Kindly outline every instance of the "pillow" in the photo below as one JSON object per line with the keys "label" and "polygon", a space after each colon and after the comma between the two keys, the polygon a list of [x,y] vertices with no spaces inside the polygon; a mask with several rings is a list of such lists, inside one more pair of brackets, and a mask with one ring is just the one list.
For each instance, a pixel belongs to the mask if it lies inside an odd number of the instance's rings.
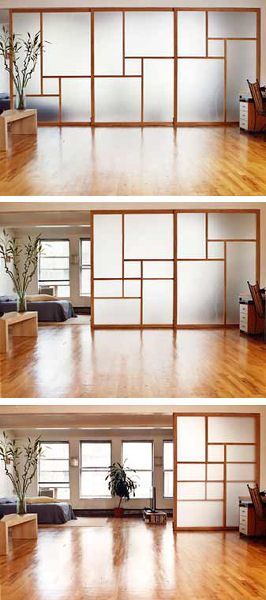
{"label": "pillow", "polygon": [[26,300],[29,302],[36,302],[51,301],[55,301],[59,299],[55,296],[51,296],[48,294],[35,294],[37,295],[32,295],[26,296]]}
{"label": "pillow", "polygon": [[3,295],[1,296],[0,297],[0,302],[15,302],[17,299],[18,298],[14,295]]}
{"label": "pillow", "polygon": [[44,496],[39,496],[37,497],[32,497],[26,498],[26,504],[35,504],[58,503],[58,501],[57,499]]}

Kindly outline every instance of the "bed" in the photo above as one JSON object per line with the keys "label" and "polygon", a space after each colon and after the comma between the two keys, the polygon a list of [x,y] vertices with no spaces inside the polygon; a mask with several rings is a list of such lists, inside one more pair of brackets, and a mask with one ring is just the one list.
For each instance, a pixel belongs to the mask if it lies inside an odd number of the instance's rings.
{"label": "bed", "polygon": [[[35,504],[28,504],[27,508],[27,512],[36,513],[38,518],[38,524],[63,524],[71,520],[76,520],[77,518],[75,515],[71,505],[65,502],[61,502],[41,503],[39,502]],[[11,514],[16,513],[16,498],[0,498],[0,515],[7,515]]]}
{"label": "bed", "polygon": [[[27,311],[38,311],[38,322],[62,322],[67,320],[72,317],[76,316],[71,302],[66,300],[53,300],[51,301],[40,301],[36,302],[32,301],[27,301]],[[12,296],[0,296],[0,312],[5,313],[16,311],[17,309],[16,299]]]}

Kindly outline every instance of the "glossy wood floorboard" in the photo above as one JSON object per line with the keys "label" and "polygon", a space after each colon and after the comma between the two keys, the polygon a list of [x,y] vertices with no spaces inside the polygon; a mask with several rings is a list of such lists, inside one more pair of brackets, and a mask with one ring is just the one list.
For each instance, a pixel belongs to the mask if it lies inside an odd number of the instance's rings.
{"label": "glossy wood floorboard", "polygon": [[190,532],[174,533],[170,522],[166,527],[148,527],[141,520],[110,521],[105,527],[86,527],[40,530],[38,542],[14,542],[7,557],[0,557],[0,580],[2,588],[1,600],[81,600],[89,599],[96,600],[241,600],[265,599],[266,579],[266,543],[262,540],[253,541],[239,538],[238,532],[222,533]]}
{"label": "glossy wood floorboard", "polygon": [[266,171],[265,167],[266,151],[265,136],[256,137],[242,133],[235,127],[167,128],[102,128],[93,130],[79,127],[69,128],[46,127],[38,129],[38,138],[28,136],[11,136],[9,153],[0,152],[0,195],[192,195],[266,195]]}
{"label": "glossy wood floorboard", "polygon": [[40,326],[38,339],[30,338],[14,338],[11,343],[9,353],[0,355],[0,392],[2,397],[46,397],[210,397],[266,397],[266,371],[265,367],[266,345],[260,340],[240,336],[238,330],[182,330],[175,332],[171,330],[101,330],[92,332],[89,325],[65,325],[64,327],[56,326]]}

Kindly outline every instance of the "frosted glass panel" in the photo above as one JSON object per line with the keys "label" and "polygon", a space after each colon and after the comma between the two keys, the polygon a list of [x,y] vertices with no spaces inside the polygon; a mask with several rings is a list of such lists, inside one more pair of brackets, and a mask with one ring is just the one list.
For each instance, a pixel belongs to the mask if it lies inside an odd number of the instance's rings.
{"label": "frosted glass panel", "polygon": [[223,524],[223,502],[215,501],[197,501],[199,502],[188,501],[184,502],[180,501],[177,505],[177,525],[180,527],[221,527]]}
{"label": "frosted glass panel", "polygon": [[94,22],[95,32],[95,75],[122,75],[123,70],[122,51],[122,13],[118,12],[95,12]]}
{"label": "frosted glass panel", "polygon": [[173,121],[173,78],[174,74],[173,67],[173,60],[158,59],[154,60],[144,60],[144,121]]}
{"label": "frosted glass panel", "polygon": [[208,482],[206,485],[207,497],[208,500],[219,500],[223,499],[223,483],[218,483],[214,482],[212,483]]}
{"label": "frosted glass panel", "polygon": [[222,464],[216,463],[218,464],[208,464],[207,467],[207,478],[209,481],[214,480],[221,480],[221,482],[224,478],[224,465]]}
{"label": "frosted glass panel", "polygon": [[143,324],[172,324],[173,320],[173,282],[168,280],[147,280],[143,282]]}
{"label": "frosted glass panel", "polygon": [[206,258],[206,248],[205,243],[206,237],[205,214],[197,213],[181,213],[177,215],[177,232],[178,252],[177,254],[178,258]]}
{"label": "frosted glass panel", "polygon": [[223,259],[224,257],[224,243],[222,242],[208,242],[208,258],[216,258]]}
{"label": "frosted glass panel", "polygon": [[141,60],[139,59],[126,59],[125,62],[125,74],[128,75],[140,75],[141,73]]}
{"label": "frosted glass panel", "polygon": [[95,324],[125,325],[130,324],[139,324],[140,314],[140,301],[133,299],[123,299],[119,300],[107,299],[105,300],[95,300],[94,305],[94,318]]}
{"label": "frosted glass panel", "polygon": [[229,527],[237,527],[239,524],[239,496],[245,496],[249,497],[249,491],[248,493],[247,483],[252,483],[247,481],[246,483],[228,483],[226,486],[226,525]]}
{"label": "frosted glass panel", "polygon": [[55,78],[44,78],[43,81],[43,93],[46,94],[59,94],[59,80]]}
{"label": "frosted glass panel", "polygon": [[[13,32],[21,37],[25,40],[27,39],[27,33],[29,32],[33,38],[36,33],[40,31],[40,14],[36,13],[13,13]],[[27,94],[37,94],[41,92],[40,85],[40,59],[39,57],[36,68],[27,86],[26,91]],[[19,67],[21,68],[23,64],[24,56],[22,54],[21,59],[18,63]],[[5,91],[9,90],[7,88]],[[1,23],[0,28],[1,30]]]}
{"label": "frosted glass panel", "polygon": [[117,277],[118,278],[122,277],[122,219],[121,215],[94,215],[94,277],[99,278]]}
{"label": "frosted glass panel", "polygon": [[27,107],[28,109],[32,108],[37,109],[38,121],[41,122],[47,121],[48,122],[57,122],[59,118],[59,99],[55,97],[31,97],[27,96]]}
{"label": "frosted glass panel", "polygon": [[237,443],[242,442],[247,443],[255,441],[255,422],[253,418],[249,417],[208,417],[208,436],[209,442]]}
{"label": "frosted glass panel", "polygon": [[138,297],[140,297],[141,293],[140,286],[140,281],[133,280],[131,281],[124,281],[124,292],[125,296]]}
{"label": "frosted glass panel", "polygon": [[251,12],[228,12],[210,11],[208,15],[209,31],[208,30],[209,37],[256,37],[256,14]]}
{"label": "frosted glass panel", "polygon": [[178,56],[206,56],[206,27],[205,12],[185,12],[182,11],[178,13]]}
{"label": "frosted glass panel", "polygon": [[173,258],[173,216],[170,214],[133,214],[129,215],[125,215],[125,258],[130,259],[158,259]]}
{"label": "frosted glass panel", "polygon": [[222,445],[209,445],[208,448],[208,461],[212,462],[217,461],[224,461],[224,446]]}
{"label": "frosted glass panel", "polygon": [[177,486],[177,496],[179,500],[201,500],[205,498],[205,483],[186,482],[187,483],[178,483]]}
{"label": "frosted glass panel", "polygon": [[255,480],[255,465],[253,464],[229,464],[231,463],[227,464],[227,480],[230,481],[245,481],[243,482]]}
{"label": "frosted glass panel", "polygon": [[141,266],[139,261],[131,261],[129,262],[125,262],[124,265],[124,276],[127,277],[140,277],[141,275]]}
{"label": "frosted glass panel", "polygon": [[169,278],[173,277],[173,262],[167,261],[159,261],[153,262],[155,261],[149,262],[148,261],[143,263],[143,278],[147,277],[148,278],[152,277],[165,278]]}
{"label": "frosted glass panel", "polygon": [[228,462],[232,461],[247,462],[255,462],[256,458],[256,450],[255,446],[251,445],[252,446],[245,446],[242,445],[238,446],[228,446],[227,449],[227,460]]}
{"label": "frosted glass panel", "polygon": [[179,121],[184,122],[208,122],[223,121],[223,115],[224,77],[224,69],[223,60],[207,59],[178,59],[178,88],[179,100],[178,104],[179,108]]}
{"label": "frosted glass panel", "polygon": [[140,120],[141,94],[141,83],[139,78],[110,78],[99,78],[95,79],[95,95],[96,117],[96,121],[103,122],[131,122]]}
{"label": "frosted glass panel", "polygon": [[208,55],[216,57],[219,56],[219,57],[224,56],[224,41],[222,40],[209,40],[208,43]]}
{"label": "frosted glass panel", "polygon": [[90,79],[80,79],[76,78],[74,79],[66,78],[68,79],[62,79],[62,121],[83,122],[89,122],[91,114],[90,111],[91,100]]}
{"label": "frosted glass panel", "polygon": [[195,462],[205,461],[205,417],[177,417],[177,455],[178,461],[197,461]]}
{"label": "frosted glass panel", "polygon": [[178,265],[178,322],[181,324],[221,324],[223,321],[223,304],[224,282],[224,275],[223,262],[208,261],[186,262],[181,261]]}
{"label": "frosted glass panel", "polygon": [[116,281],[110,280],[112,281],[94,281],[94,296],[97,297],[122,297],[122,281]]}
{"label": "frosted glass panel", "polygon": [[45,48],[43,57],[44,75],[90,75],[90,13],[64,13],[53,13],[43,13],[43,37],[50,42]]}
{"label": "frosted glass panel", "polygon": [[205,464],[178,464],[177,467],[177,477],[178,481],[205,481]]}
{"label": "frosted glass panel", "polygon": [[238,304],[239,295],[248,291],[247,281],[255,282],[256,278],[256,244],[251,242],[249,243],[234,242],[232,243],[227,243],[227,322],[236,324],[239,323],[239,302]]}
{"label": "frosted glass panel", "polygon": [[208,218],[208,235],[209,239],[221,240],[228,239],[256,239],[256,214],[226,213],[209,213]]}
{"label": "frosted glass panel", "polygon": [[126,56],[173,56],[173,16],[171,12],[161,12],[157,11],[139,12],[127,12],[125,18],[125,52]]}
{"label": "frosted glass panel", "polygon": [[239,41],[228,41],[227,46],[227,121],[239,121],[239,94],[249,94],[247,79],[254,82],[256,78],[256,41]]}

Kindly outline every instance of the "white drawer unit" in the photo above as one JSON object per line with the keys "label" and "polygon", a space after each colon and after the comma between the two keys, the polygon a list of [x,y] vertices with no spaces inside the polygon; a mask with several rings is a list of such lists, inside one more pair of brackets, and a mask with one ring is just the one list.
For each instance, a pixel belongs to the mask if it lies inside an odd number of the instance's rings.
{"label": "white drawer unit", "polygon": [[246,102],[240,102],[240,111],[239,120],[240,128],[246,130],[250,129],[249,128],[249,116],[248,103]]}
{"label": "white drawer unit", "polygon": [[240,331],[244,333],[252,335],[253,334],[258,334],[263,332],[264,327],[264,323],[263,319],[256,318],[256,314],[254,304],[250,302],[248,303],[239,303],[239,323]]}

